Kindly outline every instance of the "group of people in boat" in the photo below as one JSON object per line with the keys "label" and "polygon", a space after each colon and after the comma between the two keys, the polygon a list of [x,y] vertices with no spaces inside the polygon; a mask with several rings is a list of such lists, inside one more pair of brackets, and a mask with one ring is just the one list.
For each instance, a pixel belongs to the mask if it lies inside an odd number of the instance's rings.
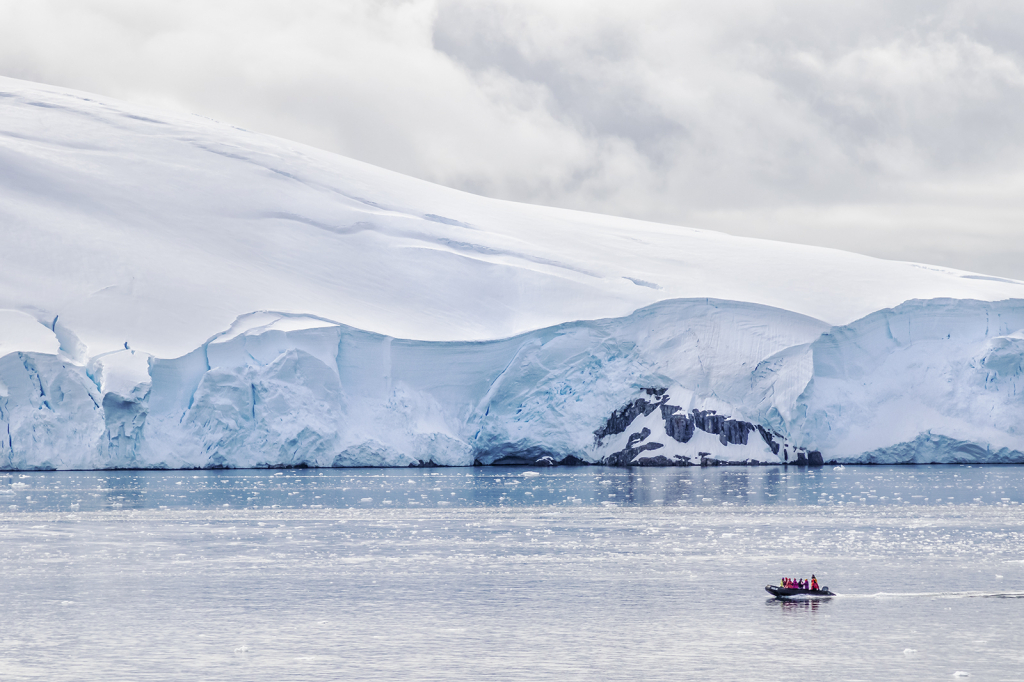
{"label": "group of people in boat", "polygon": [[790,589],[794,589],[818,591],[819,587],[816,577],[812,574],[810,581],[806,579],[794,579],[783,577],[781,581],[781,586]]}

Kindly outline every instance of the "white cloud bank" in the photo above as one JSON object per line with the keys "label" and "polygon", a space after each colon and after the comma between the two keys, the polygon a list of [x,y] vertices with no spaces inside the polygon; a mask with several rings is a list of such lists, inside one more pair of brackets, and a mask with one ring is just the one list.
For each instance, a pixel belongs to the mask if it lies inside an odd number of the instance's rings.
{"label": "white cloud bank", "polygon": [[192,112],[304,142],[440,183],[494,196],[723,230],[727,232],[830,246],[891,258],[928,262],[1024,279],[1024,25],[1024,6],[1010,2],[864,2],[844,5],[796,0],[719,3],[671,2],[412,0],[408,2],[235,0],[148,2],[137,0],[0,0],[0,73]]}

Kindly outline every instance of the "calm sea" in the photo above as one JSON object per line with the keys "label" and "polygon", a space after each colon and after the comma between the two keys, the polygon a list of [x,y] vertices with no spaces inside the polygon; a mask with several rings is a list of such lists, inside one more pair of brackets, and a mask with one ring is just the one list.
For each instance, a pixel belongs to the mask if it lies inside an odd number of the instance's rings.
{"label": "calm sea", "polygon": [[[1024,671],[1024,466],[858,467],[811,470],[771,468],[614,469],[595,467],[542,469],[506,468],[74,472],[0,474],[0,680],[915,680],[1021,680]],[[784,576],[809,577],[813,573],[840,596],[828,601],[787,603],[769,598],[762,587]]]}

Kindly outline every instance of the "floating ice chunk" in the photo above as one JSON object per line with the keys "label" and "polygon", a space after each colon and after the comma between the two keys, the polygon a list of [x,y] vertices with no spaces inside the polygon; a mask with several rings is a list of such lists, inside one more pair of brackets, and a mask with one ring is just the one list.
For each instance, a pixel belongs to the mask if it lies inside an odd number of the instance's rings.
{"label": "floating ice chunk", "polygon": [[527,471],[522,474],[522,476],[527,477],[538,477],[541,475],[539,472],[531,471]]}

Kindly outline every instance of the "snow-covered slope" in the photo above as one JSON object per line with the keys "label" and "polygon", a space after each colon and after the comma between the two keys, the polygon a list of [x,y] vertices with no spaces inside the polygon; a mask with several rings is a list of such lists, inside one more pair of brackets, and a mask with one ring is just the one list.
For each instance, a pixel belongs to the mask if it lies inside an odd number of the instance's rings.
{"label": "snow-covered slope", "polygon": [[[335,465],[532,461],[545,456],[597,461],[610,446],[594,437],[612,415],[650,388],[665,389],[680,410],[713,411],[765,427],[795,448],[819,450],[826,460],[1023,459],[1024,283],[951,270],[625,219],[498,201],[447,189],[314,149],[192,116],[171,115],[58,88],[0,78],[0,467]],[[763,456],[722,454],[722,461],[767,460]]]}

